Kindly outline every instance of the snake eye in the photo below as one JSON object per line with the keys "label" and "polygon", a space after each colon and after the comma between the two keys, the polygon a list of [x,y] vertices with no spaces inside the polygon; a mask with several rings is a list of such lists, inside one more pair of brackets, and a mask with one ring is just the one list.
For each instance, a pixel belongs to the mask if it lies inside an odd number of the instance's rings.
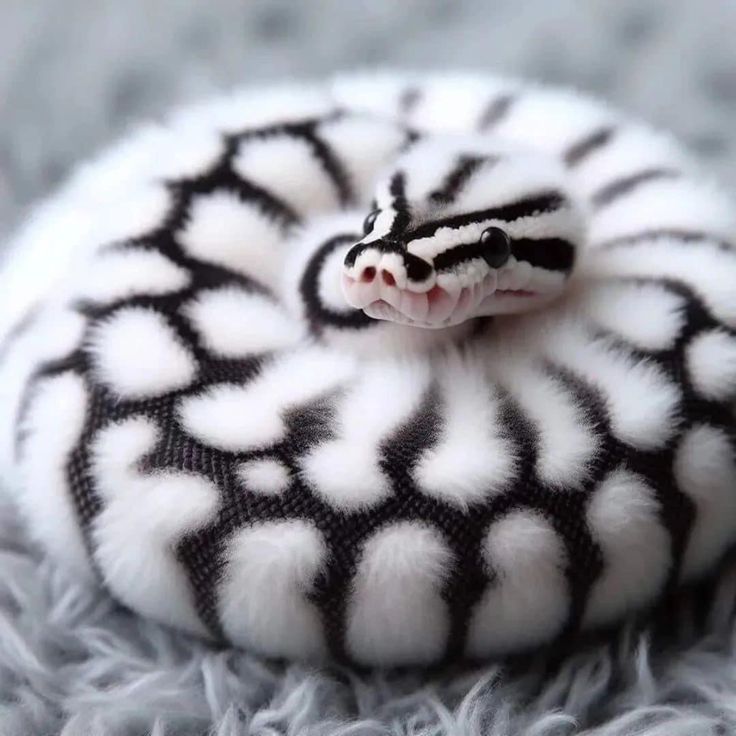
{"label": "snake eye", "polygon": [[491,268],[500,268],[507,262],[511,254],[511,243],[508,234],[500,228],[492,226],[483,231],[480,238],[480,242],[482,246],[482,257]]}
{"label": "snake eye", "polygon": [[375,221],[380,213],[380,210],[376,209],[367,215],[365,219],[363,224],[363,228],[364,234],[368,234],[373,228]]}

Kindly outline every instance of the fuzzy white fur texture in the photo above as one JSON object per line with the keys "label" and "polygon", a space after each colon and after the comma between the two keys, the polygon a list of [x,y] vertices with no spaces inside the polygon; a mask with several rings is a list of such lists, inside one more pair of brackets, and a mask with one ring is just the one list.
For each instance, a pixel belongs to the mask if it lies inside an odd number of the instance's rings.
{"label": "fuzzy white fur texture", "polygon": [[[193,607],[186,576],[175,559],[174,544],[181,535],[206,524],[213,516],[218,505],[217,493],[213,485],[202,477],[181,472],[142,474],[136,466],[157,440],[155,425],[142,418],[133,418],[108,425],[98,434],[92,451],[95,486],[104,502],[104,508],[95,520],[91,531],[95,544],[94,556],[106,585],[125,604],[146,614],[195,633],[207,634]],[[135,543],[131,544],[131,529],[135,529]]]}
{"label": "fuzzy white fur texture", "polygon": [[[346,76],[321,85],[249,90],[181,111],[164,124],[149,125],[84,167],[20,230],[0,277],[0,470],[10,479],[32,534],[54,558],[87,578],[98,576],[117,599],[146,617],[270,656],[317,660],[331,657],[369,666],[431,664],[460,657],[487,658],[533,651],[656,607],[665,592],[709,576],[736,541],[736,463],[733,427],[736,396],[736,227],[733,202],[699,173],[673,138],[572,92],[480,75],[384,75]],[[357,271],[380,274],[386,299],[396,298],[390,279],[412,281],[395,239],[406,216],[419,234],[406,251],[428,262],[478,242],[489,221],[505,230],[515,254],[500,266],[472,255],[435,281],[466,284],[467,319],[432,330],[373,318],[347,301],[341,283],[346,257],[358,243]],[[523,315],[497,305],[492,319],[475,319],[473,283],[480,273],[498,291],[548,290],[556,296]]]}

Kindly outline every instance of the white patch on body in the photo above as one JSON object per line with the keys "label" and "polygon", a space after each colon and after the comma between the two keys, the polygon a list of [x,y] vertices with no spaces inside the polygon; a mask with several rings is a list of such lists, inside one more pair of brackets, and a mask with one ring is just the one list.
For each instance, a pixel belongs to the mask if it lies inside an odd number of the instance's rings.
{"label": "white patch on body", "polygon": [[683,580],[689,580],[706,572],[733,543],[736,538],[736,494],[733,489],[736,476],[736,462],[732,445],[727,435],[721,430],[701,423],[692,428],[684,435],[677,448],[674,465],[675,477],[679,489],[694,502],[697,515],[684,553],[682,573]]}
{"label": "white patch on body", "polygon": [[162,314],[152,309],[131,306],[120,309],[94,326],[89,338],[89,348],[94,364],[94,370],[99,380],[118,396],[124,399],[139,399],[153,397],[187,386],[197,375],[197,364],[190,352],[181,342]]}
{"label": "white patch on body", "polygon": [[68,484],[67,466],[73,449],[81,439],[88,407],[88,395],[84,380],[71,371],[43,379],[34,386],[31,400],[23,426],[25,436],[20,464],[23,492],[17,498],[32,535],[53,558],[70,567],[73,572],[88,580],[94,577],[80,527],[76,509]]}
{"label": "white patch on body", "polygon": [[576,306],[595,324],[610,331],[640,349],[650,351],[666,350],[672,347],[685,324],[684,299],[659,284],[609,283],[592,279]]}
{"label": "white patch on body", "polygon": [[212,520],[219,504],[219,495],[215,486],[203,477],[181,471],[140,472],[136,467],[140,460],[153,449],[159,436],[159,430],[149,419],[139,416],[108,425],[94,439],[92,474],[104,506],[93,522],[94,557],[107,586],[120,601],[143,614],[200,635],[208,635],[194,607],[189,579],[176,554],[176,545],[186,534],[202,527]]}
{"label": "white patch on body", "polygon": [[324,396],[337,389],[353,375],[354,363],[350,357],[320,348],[309,348],[288,353],[269,363],[260,374],[244,386],[225,383],[210,388],[198,395],[184,398],[179,405],[179,417],[183,427],[199,440],[223,450],[242,451],[267,448],[282,439],[286,430],[285,417],[287,412]]}
{"label": "white patch on body", "polygon": [[491,524],[483,545],[483,558],[492,577],[488,587],[472,613],[469,626],[466,654],[473,658],[483,658],[531,648],[549,640],[561,630],[568,612],[569,596],[564,570],[567,562],[563,541],[545,518],[533,510],[517,510]]}
{"label": "white patch on body", "polygon": [[235,643],[266,655],[304,659],[322,659],[327,652],[320,616],[315,605],[307,597],[325,560],[326,550],[321,535],[310,522],[299,520],[257,522],[236,532],[227,542],[225,556],[226,562],[222,580],[219,585],[219,613],[222,626],[229,639]]}
{"label": "white patch on body", "polygon": [[419,361],[391,361],[385,360],[366,365],[356,382],[337,400],[334,431],[337,438],[322,442],[308,452],[300,461],[304,477],[315,493],[335,508],[345,512],[370,508],[391,493],[390,481],[380,466],[383,457],[382,445],[403,422],[407,421],[418,407],[429,384],[429,371],[426,363]]}
{"label": "white patch on body", "polygon": [[184,229],[177,237],[187,254],[202,261],[224,267],[246,276],[250,276],[268,287],[272,287],[279,282],[281,262],[283,255],[283,234],[281,226],[252,202],[245,202],[234,193],[227,191],[221,191],[210,194],[199,195],[192,204],[190,217]]}
{"label": "white patch on body", "polygon": [[363,545],[348,605],[346,644],[352,658],[364,665],[394,665],[430,663],[438,660],[443,654],[449,629],[449,617],[446,604],[441,595],[442,586],[452,564],[452,554],[438,530],[416,522],[397,522],[374,533]]}
{"label": "white patch on body", "polygon": [[241,358],[295,346],[304,336],[304,327],[287,314],[279,304],[264,295],[250,292],[238,287],[230,287],[201,291],[194,300],[185,307],[185,311],[206,348],[219,356],[230,358]]}
{"label": "white patch on body", "polygon": [[700,334],[693,338],[687,348],[687,364],[691,380],[697,392],[702,396],[710,400],[723,401],[736,396],[736,338],[722,330],[715,329]]}
{"label": "white patch on body", "polygon": [[157,251],[135,248],[101,251],[78,276],[75,280],[78,286],[70,289],[75,296],[99,304],[111,303],[138,295],[162,295],[181,290],[188,286],[191,279],[188,272]]}
{"label": "white patch on body", "polygon": [[660,507],[653,490],[641,478],[626,470],[618,470],[610,474],[594,491],[587,512],[587,521],[594,539],[602,549],[604,569],[591,590],[583,620],[585,626],[595,626],[610,623],[625,613],[639,609],[653,601],[665,584],[671,562],[669,534],[661,522]]}
{"label": "white patch on body", "polygon": [[596,251],[587,262],[588,273],[580,274],[585,279],[589,273],[596,277],[605,279],[626,278],[664,278],[682,282],[692,288],[717,319],[732,327],[736,327],[736,252],[720,250],[711,243],[681,243],[664,236],[640,243]]}
{"label": "white patch on body", "polygon": [[413,471],[414,478],[422,492],[464,509],[500,493],[510,485],[516,468],[516,459],[512,445],[501,434],[498,397],[487,381],[480,361],[466,360],[451,356],[441,362],[437,375],[439,390],[439,410],[442,421],[439,438],[431,447],[423,452]]}
{"label": "white patch on body", "polygon": [[246,180],[254,183],[274,195],[300,215],[312,215],[316,213],[335,209],[338,203],[334,186],[318,159],[304,140],[284,134],[263,138],[247,139],[243,142],[233,163],[234,170]]}
{"label": "white patch on body", "polygon": [[241,462],[236,469],[237,476],[247,491],[268,496],[281,494],[287,489],[290,483],[290,471],[283,463],[272,458],[262,458]]}

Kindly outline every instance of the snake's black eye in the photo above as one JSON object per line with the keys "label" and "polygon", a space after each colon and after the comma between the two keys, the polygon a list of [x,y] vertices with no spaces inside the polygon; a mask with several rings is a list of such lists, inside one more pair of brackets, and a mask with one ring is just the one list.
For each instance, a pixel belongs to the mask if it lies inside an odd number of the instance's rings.
{"label": "snake's black eye", "polygon": [[380,210],[376,209],[367,215],[365,219],[363,224],[363,228],[364,234],[368,234],[373,228],[376,219],[380,213]]}
{"label": "snake's black eye", "polygon": [[511,254],[511,243],[508,234],[500,228],[492,226],[483,231],[480,238],[480,242],[482,246],[482,257],[491,268],[500,268],[507,262]]}

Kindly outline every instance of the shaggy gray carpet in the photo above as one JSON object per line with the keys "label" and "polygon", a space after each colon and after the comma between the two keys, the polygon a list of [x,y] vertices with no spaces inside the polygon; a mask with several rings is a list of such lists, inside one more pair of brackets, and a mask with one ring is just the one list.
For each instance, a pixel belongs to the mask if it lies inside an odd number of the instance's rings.
{"label": "shaggy gray carpet", "polygon": [[[338,68],[377,65],[487,68],[576,86],[603,95],[623,108],[673,129],[701,155],[708,169],[736,187],[736,4],[731,0],[500,0],[491,3],[444,0],[301,1],[175,0],[2,0],[0,7],[0,235],[9,233],[28,207],[64,177],[70,166],[144,117],[235,84],[279,77],[324,74]],[[346,735],[389,734],[516,736],[578,734],[663,736],[736,733],[736,666],[733,622],[736,576],[724,579],[704,636],[655,653],[645,635],[623,634],[615,644],[580,652],[550,672],[540,661],[514,671],[498,666],[441,673],[370,674],[267,663],[244,652],[210,650],[201,643],[137,619],[114,605],[102,591],[80,589],[29,545],[9,504],[0,504],[0,735],[233,734]]]}

